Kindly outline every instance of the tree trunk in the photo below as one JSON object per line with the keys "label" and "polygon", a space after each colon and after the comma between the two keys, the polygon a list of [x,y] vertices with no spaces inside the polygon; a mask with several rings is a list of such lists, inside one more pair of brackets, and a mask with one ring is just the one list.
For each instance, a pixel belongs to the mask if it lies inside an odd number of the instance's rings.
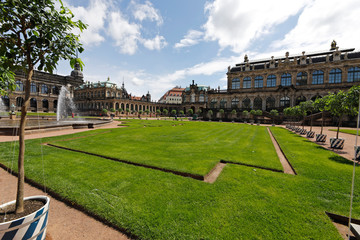
{"label": "tree trunk", "polygon": [[323,134],[324,118],[324,111],[322,111],[322,121],[321,130],[320,134]]}
{"label": "tree trunk", "polygon": [[342,115],[340,116],[339,117],[339,121],[337,130],[336,139],[338,139],[340,126],[341,124],[343,115]]}
{"label": "tree trunk", "polygon": [[25,98],[24,103],[21,109],[20,131],[19,132],[19,144],[18,167],[18,181],[16,201],[16,213],[22,213],[24,210],[24,179],[25,175],[24,166],[25,144],[25,131],[26,121],[27,109],[29,105],[30,99],[30,87],[33,74],[33,68],[31,64],[27,73],[27,77],[25,87]]}
{"label": "tree trunk", "polygon": [[311,113],[310,126],[310,133],[312,131],[313,121],[313,117]]}

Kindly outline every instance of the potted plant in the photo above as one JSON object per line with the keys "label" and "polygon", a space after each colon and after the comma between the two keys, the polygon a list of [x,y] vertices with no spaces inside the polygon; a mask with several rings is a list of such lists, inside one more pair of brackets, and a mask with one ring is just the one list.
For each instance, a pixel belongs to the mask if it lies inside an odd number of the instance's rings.
{"label": "potted plant", "polygon": [[276,118],[279,114],[277,110],[276,109],[272,109],[270,112],[270,114],[272,117],[272,126],[275,126],[275,116]]}
{"label": "potted plant", "polygon": [[247,123],[247,119],[249,115],[249,112],[246,110],[245,109],[242,113],[242,117],[243,116],[245,120],[244,119],[244,123]]}
{"label": "potted plant", "polygon": [[213,111],[212,110],[208,110],[207,114],[209,118],[209,121],[211,121],[213,113]]}
{"label": "potted plant", "polygon": [[220,120],[218,121],[222,122],[222,120],[224,113],[224,109],[220,109],[218,113],[219,115]]}
{"label": "potted plant", "polygon": [[256,114],[256,110],[252,109],[250,112],[250,113],[252,120],[250,120],[251,125],[253,125],[254,121],[255,123]]}
{"label": "potted plant", "polygon": [[234,123],[235,117],[236,119],[237,112],[234,108],[231,112],[232,123],[233,121]]}
{"label": "potted plant", "polygon": [[[28,199],[36,200],[44,204],[41,208],[30,214],[24,217],[0,224],[0,231],[3,233],[4,228],[15,227],[9,230],[2,239],[12,239],[15,235],[13,231],[25,232],[37,239],[45,239],[45,235],[47,222],[47,212],[49,205],[49,198],[36,196],[28,198],[24,198],[24,180],[25,174],[24,169],[25,147],[25,129],[27,117],[27,111],[30,101],[30,86],[34,72],[35,66],[39,69],[52,73],[60,59],[70,60],[70,64],[78,70],[83,67],[82,61],[76,57],[77,51],[81,53],[83,50],[78,37],[72,33],[73,29],[78,29],[81,31],[87,27],[80,21],[72,21],[73,15],[70,10],[63,6],[61,0],[59,5],[60,11],[57,11],[55,5],[52,1],[30,1],[14,0],[10,1],[0,1],[0,8],[2,12],[0,15],[0,55],[1,62],[0,73],[1,79],[8,83],[0,86],[1,92],[5,91],[12,90],[14,81],[14,75],[10,73],[12,69],[21,69],[26,75],[24,104],[21,108],[21,115],[19,131],[18,177],[18,183],[16,200],[1,206],[2,208],[11,204],[15,204],[15,214],[20,214],[24,212],[24,205],[28,203]],[[41,221],[35,221],[29,225],[28,218],[34,215],[40,216],[43,226],[35,227]],[[35,231],[25,231],[30,227],[35,229]],[[44,19],[51,19],[51,21],[44,21]],[[24,230],[19,231],[20,227]]]}
{"label": "potted plant", "polygon": [[257,116],[257,121],[258,119],[257,125],[260,125],[259,115],[260,117],[262,114],[262,110],[259,109],[255,111],[255,115]]}
{"label": "potted plant", "polygon": [[321,98],[317,98],[314,102],[314,108],[316,111],[320,111],[322,116],[321,117],[321,128],[320,133],[315,135],[316,139],[316,142],[325,142],[326,140],[327,135],[325,134],[323,134],[324,118],[324,113],[327,103],[327,101],[328,95]]}

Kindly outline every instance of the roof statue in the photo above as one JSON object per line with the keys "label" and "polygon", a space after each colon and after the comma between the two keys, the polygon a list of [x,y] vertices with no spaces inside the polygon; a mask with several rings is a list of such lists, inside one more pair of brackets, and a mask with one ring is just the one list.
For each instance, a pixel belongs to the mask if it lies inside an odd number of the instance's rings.
{"label": "roof statue", "polygon": [[331,44],[331,49],[329,50],[335,50],[337,46],[337,44],[335,40],[333,40]]}

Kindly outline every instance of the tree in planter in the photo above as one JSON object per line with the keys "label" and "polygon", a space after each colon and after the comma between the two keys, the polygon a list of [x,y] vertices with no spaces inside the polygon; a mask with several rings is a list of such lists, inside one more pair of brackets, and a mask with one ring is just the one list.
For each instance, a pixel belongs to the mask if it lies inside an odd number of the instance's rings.
{"label": "tree in planter", "polygon": [[219,111],[220,117],[220,119],[221,121],[224,115],[224,109],[220,109]]}
{"label": "tree in planter", "polygon": [[295,114],[294,115],[294,111],[295,113],[294,108],[290,107],[288,107],[283,110],[283,114],[288,117],[290,117],[290,125],[293,125],[294,127],[295,122],[293,118]]}
{"label": "tree in planter", "polygon": [[161,110],[159,109],[157,109],[156,112],[157,117],[161,114]]}
{"label": "tree in planter", "polygon": [[[255,112],[255,116],[256,114],[257,118],[262,115],[262,110],[258,109],[260,110],[256,110]],[[260,121],[259,122],[260,124]]]}
{"label": "tree in planter", "polygon": [[130,112],[130,109],[128,108],[126,108],[125,112],[126,110],[126,116],[127,118]]}
{"label": "tree in planter", "polygon": [[108,112],[108,110],[106,109],[102,109],[102,112],[104,116],[107,116]]}
{"label": "tree in planter", "polygon": [[124,111],[122,110],[124,109],[120,108],[118,109],[117,110],[117,111],[119,115]]}
{"label": "tree in planter", "polygon": [[[303,116],[303,127],[304,129],[305,122],[305,118],[307,115],[307,113],[310,113],[311,116],[312,114],[313,113],[315,109],[314,108],[314,104],[312,100],[308,100],[310,101],[301,102],[300,105],[301,110],[304,115]],[[313,119],[312,115],[311,117],[310,122],[310,131],[312,131]]]}
{"label": "tree in planter", "polygon": [[163,109],[163,113],[166,117],[168,114],[168,110],[167,109]]}
{"label": "tree in planter", "polygon": [[6,69],[19,68],[26,74],[25,89],[25,97],[21,112],[19,140],[18,173],[18,185],[16,201],[16,213],[20,213],[24,211],[23,199],[24,197],[24,164],[25,142],[24,140],[27,110],[30,100],[30,85],[32,81],[35,66],[42,70],[52,73],[60,59],[70,60],[70,65],[82,68],[83,64],[79,58],[76,58],[77,51],[82,52],[83,50],[78,37],[72,33],[73,29],[78,29],[81,31],[87,27],[80,21],[72,21],[73,15],[70,10],[63,6],[60,0],[60,11],[56,10],[55,5],[51,0],[37,1],[11,0],[13,1],[0,1],[0,7],[1,11],[0,18],[0,56],[5,56],[2,59],[2,68]]}
{"label": "tree in planter", "polygon": [[327,101],[326,110],[330,111],[333,115],[338,117],[338,125],[337,130],[336,139],[338,139],[339,132],[342,121],[344,116],[347,115],[356,115],[357,113],[357,101],[358,97],[349,90],[347,93],[340,90],[337,94],[333,93],[329,95],[328,96]]}
{"label": "tree in planter", "polygon": [[213,115],[213,111],[212,110],[208,110],[207,114],[209,118],[209,120],[211,120]]}
{"label": "tree in planter", "polygon": [[250,109],[250,114],[252,119],[254,119],[251,121],[255,121],[256,111],[257,110],[252,109],[251,111]]}
{"label": "tree in planter", "polygon": [[189,116],[192,116],[194,113],[193,109],[188,109],[188,111],[187,111]]}
{"label": "tree in planter", "polygon": [[145,112],[147,115],[151,112],[150,111],[149,109],[146,109]]}
{"label": "tree in planter", "polygon": [[314,110],[316,111],[320,111],[322,114],[321,133],[320,131],[321,136],[323,134],[324,118],[324,111],[326,110],[326,106],[328,102],[328,95],[327,95],[322,98],[318,98],[313,102]]}
{"label": "tree in planter", "polygon": [[279,113],[276,109],[272,109],[270,112],[270,114],[272,117],[272,123],[274,126],[275,122],[275,117],[279,115]]}
{"label": "tree in planter", "polygon": [[175,117],[175,116],[177,112],[174,108],[171,112],[171,115]]}
{"label": "tree in planter", "polygon": [[236,109],[234,109],[231,111],[232,119],[233,121],[236,117],[237,112]]}
{"label": "tree in planter", "polygon": [[138,113],[139,114],[138,117],[141,118],[141,114],[144,112],[141,110],[139,110]]}
{"label": "tree in planter", "polygon": [[245,109],[242,113],[242,115],[246,120],[248,118],[249,114],[250,113],[246,110]]}
{"label": "tree in planter", "polygon": [[180,110],[179,113],[180,116],[183,116],[184,115],[184,111],[182,110]]}

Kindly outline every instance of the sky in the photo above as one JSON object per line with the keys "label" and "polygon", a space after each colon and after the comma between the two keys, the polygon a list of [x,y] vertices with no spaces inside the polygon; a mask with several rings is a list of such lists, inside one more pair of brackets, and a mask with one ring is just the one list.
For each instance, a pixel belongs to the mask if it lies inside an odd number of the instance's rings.
{"label": "sky", "polygon": [[[84,63],[84,80],[92,82],[106,81],[108,77],[119,86],[124,82],[126,90],[134,96],[142,96],[149,91],[152,96],[152,100],[157,101],[168,90],[176,86],[187,87],[194,80],[199,85],[204,85],[216,88],[227,89],[227,68],[243,61],[246,53],[250,60],[282,56],[288,51],[290,55],[330,49],[331,41],[335,40],[340,48],[355,48],[357,52],[360,47],[360,16],[360,0],[245,0],[98,0],[63,0],[64,4],[74,13],[75,17],[88,25],[87,29],[79,35],[85,51],[79,55]],[[71,71],[69,62],[60,61],[56,74],[69,75]]]}

